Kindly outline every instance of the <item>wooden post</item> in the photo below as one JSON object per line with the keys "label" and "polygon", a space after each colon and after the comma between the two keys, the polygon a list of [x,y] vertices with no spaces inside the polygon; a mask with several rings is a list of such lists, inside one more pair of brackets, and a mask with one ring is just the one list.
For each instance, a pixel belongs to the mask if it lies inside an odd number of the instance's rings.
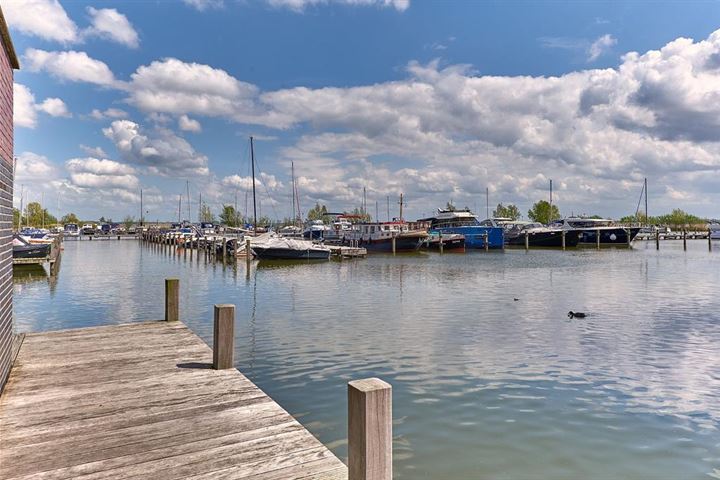
{"label": "wooden post", "polygon": [[627,228],[629,229],[624,229],[626,230],[627,240],[627,244],[628,248],[631,248],[631,229]]}
{"label": "wooden post", "polygon": [[165,321],[179,321],[179,279],[170,278],[165,280]]}
{"label": "wooden post", "polygon": [[444,248],[443,243],[442,232],[439,232],[439,250],[441,254],[444,253]]}
{"label": "wooden post", "polygon": [[348,382],[348,480],[392,480],[392,386],[377,378],[359,380]]}
{"label": "wooden post", "polygon": [[596,229],[596,244],[598,251],[600,248],[600,229]]}
{"label": "wooden post", "polygon": [[527,231],[525,231],[525,249],[526,251],[529,250],[529,232]]}
{"label": "wooden post", "polygon": [[393,232],[391,241],[392,245],[392,252],[394,256],[396,253],[396,238],[394,233]]}
{"label": "wooden post", "polygon": [[248,269],[248,272],[251,263],[252,257],[251,246],[251,242],[250,238],[247,238],[246,241],[245,245],[246,255],[246,261]]}
{"label": "wooden post", "polygon": [[224,237],[223,236],[222,243],[222,251],[223,261],[224,261],[227,255],[227,239]]}
{"label": "wooden post", "polygon": [[213,368],[217,370],[233,368],[234,344],[235,305],[229,304],[218,304],[214,306],[214,330],[213,353]]}
{"label": "wooden post", "polygon": [[683,247],[686,252],[687,249],[687,230],[685,229],[683,229]]}
{"label": "wooden post", "polygon": [[484,235],[484,247],[486,252],[490,251],[489,250],[489,234],[487,231]]}
{"label": "wooden post", "polygon": [[656,243],[656,250],[659,250],[660,248],[660,238],[659,227],[656,231],[656,239],[655,237]]}
{"label": "wooden post", "polygon": [[562,250],[565,251],[566,249],[566,230],[562,230],[561,234],[562,236]]}
{"label": "wooden post", "polygon": [[709,251],[712,251],[712,240],[711,236],[712,234],[712,230],[710,229],[708,229],[708,245]]}

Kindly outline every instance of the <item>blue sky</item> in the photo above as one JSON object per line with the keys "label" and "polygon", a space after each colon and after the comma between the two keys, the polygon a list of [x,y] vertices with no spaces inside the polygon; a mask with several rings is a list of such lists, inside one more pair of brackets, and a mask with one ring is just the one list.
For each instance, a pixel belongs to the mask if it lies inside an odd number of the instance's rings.
{"label": "blue sky", "polygon": [[365,186],[370,213],[390,195],[394,206],[401,191],[408,198],[407,217],[422,216],[449,201],[484,212],[486,186],[490,189],[490,203],[516,203],[524,213],[534,201],[546,197],[550,178],[561,212],[619,216],[634,212],[644,176],[649,177],[651,214],[677,207],[718,218],[719,176],[720,64],[719,2],[573,2],[365,0],[203,0],[143,2],[58,2],[54,0],[6,0],[1,3],[22,65],[15,78],[15,149],[18,160],[16,203],[23,184],[27,202],[44,197],[52,212],[72,211],[84,218],[137,216],[140,187],[151,219],[177,218],[177,197],[191,183],[191,215],[196,216],[199,193],[215,212],[238,195],[241,211],[249,188],[248,135],[255,134],[262,212],[276,218],[290,216],[290,163],[294,161],[303,212],[318,200],[334,211],[359,207]]}

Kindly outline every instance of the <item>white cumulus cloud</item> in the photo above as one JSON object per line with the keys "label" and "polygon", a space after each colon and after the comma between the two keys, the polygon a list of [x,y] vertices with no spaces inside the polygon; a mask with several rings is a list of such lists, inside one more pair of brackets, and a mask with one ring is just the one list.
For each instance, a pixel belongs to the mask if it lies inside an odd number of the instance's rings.
{"label": "white cumulus cloud", "polygon": [[207,157],[195,151],[193,147],[184,139],[175,135],[172,131],[162,128],[156,128],[152,133],[148,133],[137,123],[127,120],[116,120],[111,123],[110,127],[103,129],[104,135],[113,142],[125,161],[147,168],[148,173],[169,176],[179,176],[208,175]]}
{"label": "white cumulus cloud", "polygon": [[35,99],[30,89],[24,85],[15,83],[13,85],[14,106],[13,115],[13,121],[15,126],[30,128],[35,128],[37,120],[37,115],[35,107]]}
{"label": "white cumulus cloud", "polygon": [[41,104],[37,105],[37,109],[42,111],[53,117],[71,117],[72,115],[69,111],[64,101],[58,98],[46,98]]}
{"label": "white cumulus cloud", "polygon": [[597,39],[589,46],[588,51],[588,61],[590,62],[594,61],[609,50],[612,47],[617,44],[617,39],[609,34],[605,34]]}
{"label": "white cumulus cloud", "polygon": [[48,51],[32,48],[25,51],[24,59],[27,69],[31,71],[44,71],[60,79],[75,82],[85,82],[103,86],[115,86],[119,85],[109,67],[102,61],[90,57],[83,51]]}
{"label": "white cumulus cloud", "polygon": [[295,11],[302,11],[309,6],[317,6],[331,4],[335,4],[353,6],[366,6],[389,7],[393,8],[398,11],[402,12],[408,9],[410,5],[410,0],[266,0],[271,6],[288,8]]}
{"label": "white cumulus cloud", "polygon": [[139,47],[139,37],[136,31],[125,15],[112,8],[97,9],[93,7],[87,7],[87,11],[90,16],[91,22],[91,26],[82,32],[86,36],[95,36],[109,40],[133,48]]}
{"label": "white cumulus cloud", "polygon": [[198,133],[202,131],[202,128],[200,122],[194,119],[189,118],[188,116],[183,114],[178,119],[178,127],[180,130],[193,132]]}
{"label": "white cumulus cloud", "polygon": [[2,4],[3,11],[11,28],[16,29],[26,34],[36,36],[44,39],[66,43],[74,43],[80,40],[79,32],[76,24],[71,20],[58,0],[5,0]]}

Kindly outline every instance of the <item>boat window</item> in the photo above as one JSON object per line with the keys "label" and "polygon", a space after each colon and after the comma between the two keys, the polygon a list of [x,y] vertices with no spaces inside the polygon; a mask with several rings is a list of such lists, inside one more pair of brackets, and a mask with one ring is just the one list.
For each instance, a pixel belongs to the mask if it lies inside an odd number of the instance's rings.
{"label": "boat window", "polygon": [[370,230],[370,233],[375,233],[375,226],[372,226]]}

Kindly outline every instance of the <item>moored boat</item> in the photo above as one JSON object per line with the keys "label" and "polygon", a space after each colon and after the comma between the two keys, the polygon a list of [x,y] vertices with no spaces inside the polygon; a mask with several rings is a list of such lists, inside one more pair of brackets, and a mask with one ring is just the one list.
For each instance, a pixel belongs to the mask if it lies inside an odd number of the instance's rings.
{"label": "moored boat", "polygon": [[504,244],[504,230],[500,222],[495,219],[488,219],[480,222],[477,216],[467,209],[461,210],[448,210],[438,209],[438,213],[433,217],[422,219],[418,221],[425,222],[430,222],[429,233],[434,234],[442,233],[443,235],[458,234],[463,236],[465,248],[485,248],[487,242],[487,247],[492,249],[503,248]]}
{"label": "moored boat", "polygon": [[442,251],[459,250],[465,250],[465,239],[463,235],[459,234],[449,234],[431,233],[428,237],[423,245],[427,248],[433,250],[440,250],[442,245]]}
{"label": "moored boat", "polygon": [[423,241],[428,237],[428,233],[423,230],[411,230],[406,222],[402,221],[396,221],[392,222],[374,222],[354,224],[351,229],[346,231],[343,237],[343,244],[348,245],[355,245],[366,248],[369,251],[376,251],[393,252],[393,243],[396,252],[405,251],[414,251],[419,249]]}
{"label": "moored boat", "polygon": [[574,247],[578,245],[581,231],[575,230],[565,230],[561,228],[551,228],[535,222],[514,221],[506,223],[505,241],[507,245],[516,246],[525,246],[527,236],[527,247],[563,247],[563,233],[565,238],[564,243],[564,247]]}
{"label": "moored boat", "polygon": [[328,247],[305,240],[281,237],[274,234],[262,239],[251,243],[251,251],[253,255],[260,259],[277,259],[300,260],[326,260],[330,258],[331,251]]}
{"label": "moored boat", "polygon": [[710,238],[712,239],[716,239],[720,240],[720,223],[711,223],[709,226],[710,234]]}
{"label": "moored boat", "polygon": [[632,242],[640,231],[640,227],[626,227],[615,225],[611,219],[594,218],[569,217],[564,219],[554,221],[548,226],[552,228],[559,228],[569,231],[579,231],[579,245],[597,245],[599,236],[599,243],[602,245],[627,245]]}
{"label": "moored boat", "polygon": [[51,245],[45,243],[35,244],[31,243],[20,235],[15,234],[13,238],[13,258],[18,259],[45,258],[50,254]]}

